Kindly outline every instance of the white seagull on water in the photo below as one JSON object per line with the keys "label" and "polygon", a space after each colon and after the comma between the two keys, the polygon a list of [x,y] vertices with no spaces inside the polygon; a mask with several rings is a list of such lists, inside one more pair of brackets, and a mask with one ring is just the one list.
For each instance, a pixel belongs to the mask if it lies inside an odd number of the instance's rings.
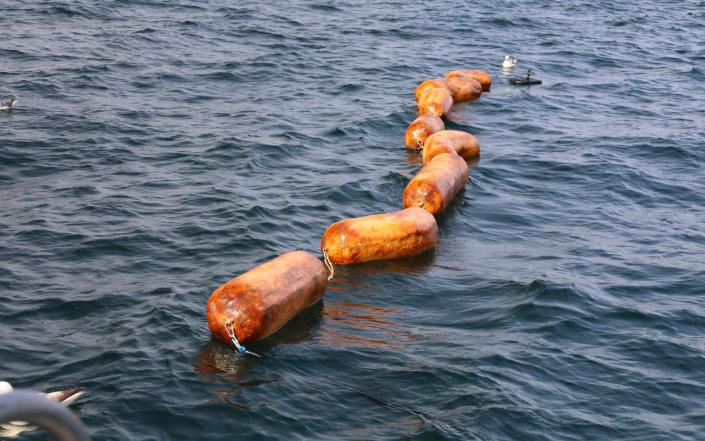
{"label": "white seagull on water", "polygon": [[506,55],[504,60],[501,66],[505,69],[509,69],[515,67],[518,61],[517,59],[508,55]]}
{"label": "white seagull on water", "polygon": [[0,110],[3,110],[12,109],[17,103],[15,96],[11,96],[9,100],[4,101],[0,101]]}

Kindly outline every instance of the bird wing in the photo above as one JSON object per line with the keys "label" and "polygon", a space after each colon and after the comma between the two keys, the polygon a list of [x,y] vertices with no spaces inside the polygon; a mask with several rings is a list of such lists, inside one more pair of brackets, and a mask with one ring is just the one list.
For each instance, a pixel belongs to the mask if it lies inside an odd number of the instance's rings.
{"label": "bird wing", "polygon": [[47,398],[57,401],[67,406],[71,404],[83,394],[82,390],[77,388],[73,388],[60,391],[46,393]]}

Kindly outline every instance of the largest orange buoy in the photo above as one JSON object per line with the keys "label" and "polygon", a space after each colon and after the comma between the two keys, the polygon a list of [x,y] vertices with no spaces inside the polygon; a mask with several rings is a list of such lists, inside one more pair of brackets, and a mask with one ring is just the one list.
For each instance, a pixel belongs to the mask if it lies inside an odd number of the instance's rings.
{"label": "largest orange buoy", "polygon": [[222,340],[231,342],[234,335],[239,343],[255,342],[275,332],[301,311],[317,302],[323,295],[327,285],[328,271],[322,262],[316,257],[304,251],[296,251],[283,254],[248,271],[222,285],[213,292],[207,303],[206,314],[209,328],[214,335]]}

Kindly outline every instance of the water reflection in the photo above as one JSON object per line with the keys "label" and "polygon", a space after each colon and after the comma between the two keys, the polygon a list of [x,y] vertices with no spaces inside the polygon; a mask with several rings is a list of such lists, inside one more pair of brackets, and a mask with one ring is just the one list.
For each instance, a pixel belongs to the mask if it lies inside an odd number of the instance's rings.
{"label": "water reflection", "polygon": [[435,248],[418,256],[402,259],[368,262],[352,265],[336,265],[335,270],[335,276],[329,285],[328,291],[333,292],[348,290],[352,288],[358,288],[363,286],[367,277],[383,274],[401,274],[405,275],[418,274],[426,272],[433,266],[436,258],[436,252]]}
{"label": "water reflection", "polygon": [[398,308],[380,307],[357,302],[327,300],[323,313],[326,320],[321,331],[321,343],[333,346],[359,346],[371,348],[386,348],[398,350],[404,345],[412,341],[418,340],[422,337],[414,332],[413,328],[393,319],[402,312]]}
{"label": "water reflection", "polygon": [[[452,107],[446,116],[447,120],[454,123],[468,125],[472,124],[473,119],[471,113],[469,109],[470,102],[466,102],[462,103],[458,103]],[[451,129],[451,127],[446,126],[447,129]]]}
{"label": "water reflection", "polygon": [[406,152],[406,159],[405,157],[406,162],[410,165],[417,166],[422,166],[423,164],[421,150],[415,150],[407,149]]}
{"label": "water reflection", "polygon": [[[212,338],[199,352],[193,366],[194,371],[200,375],[204,382],[221,385],[214,392],[214,402],[228,404],[241,410],[249,410],[247,406],[242,404],[241,389],[247,387],[274,382],[274,380],[265,378],[256,378],[257,363],[253,358],[240,355],[231,346]],[[224,385],[219,384],[224,380],[228,384]]]}
{"label": "water reflection", "polygon": [[388,348],[397,350],[404,345],[421,338],[420,334],[412,327],[396,321],[395,317],[407,315],[405,311],[397,307],[388,307],[359,302],[359,298],[369,299],[375,297],[366,292],[373,284],[376,276],[395,277],[402,275],[406,276],[426,273],[434,264],[437,256],[434,249],[417,256],[405,259],[369,262],[352,265],[337,265],[334,279],[329,284],[323,313],[324,321],[320,333],[321,343],[333,346],[357,346],[377,348]]}

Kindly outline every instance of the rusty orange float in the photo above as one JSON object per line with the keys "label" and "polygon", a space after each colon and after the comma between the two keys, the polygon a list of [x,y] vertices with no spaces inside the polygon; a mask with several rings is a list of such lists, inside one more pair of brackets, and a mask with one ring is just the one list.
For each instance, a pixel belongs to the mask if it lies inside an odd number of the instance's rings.
{"label": "rusty orange float", "polygon": [[455,153],[465,159],[469,159],[478,156],[480,152],[480,147],[476,137],[469,133],[457,130],[442,130],[433,134],[426,139],[423,150],[423,164],[427,163],[436,156],[445,153]]}
{"label": "rusty orange float", "polygon": [[487,72],[483,70],[456,70],[448,73],[445,78],[447,80],[450,78],[461,77],[470,78],[475,80],[479,82],[482,86],[483,91],[487,91],[490,89],[492,82],[491,76]]}
{"label": "rusty orange float", "polygon": [[342,220],[333,224],[325,231],[321,240],[321,251],[335,264],[352,264],[377,260],[397,259],[416,256],[434,247],[438,237],[438,227],[435,219],[428,211],[415,207],[398,211]]}
{"label": "rusty orange float", "polygon": [[452,96],[454,102],[464,102],[477,100],[482,95],[482,86],[480,82],[472,78],[463,76],[454,76],[446,79],[446,84]]}
{"label": "rusty orange float", "polygon": [[302,251],[295,251],[283,254],[248,271],[220,286],[211,294],[206,307],[206,315],[210,331],[221,340],[236,343],[232,340],[233,334],[239,343],[243,344],[257,341],[275,332],[301,311],[314,304],[323,296],[327,285],[328,271],[322,262],[312,254]]}
{"label": "rusty orange float", "polygon": [[411,149],[421,149],[428,137],[437,132],[444,130],[445,126],[442,120],[438,117],[430,115],[422,115],[418,117],[410,124],[405,133],[405,145]]}
{"label": "rusty orange float", "polygon": [[453,104],[452,96],[450,92],[447,88],[440,87],[436,87],[427,90],[419,96],[418,109],[420,115],[430,115],[438,117],[442,117],[447,114]]}
{"label": "rusty orange float", "polygon": [[438,78],[436,79],[431,79],[425,80],[416,87],[415,92],[415,96],[417,103],[421,96],[426,92],[431,89],[439,87],[449,89],[445,79],[443,78]]}
{"label": "rusty orange float", "polygon": [[436,216],[446,209],[456,195],[463,187],[468,178],[468,166],[464,159],[454,153],[443,153],[435,157],[427,163],[409,183],[403,193],[403,204],[404,208],[413,207],[421,207]]}

